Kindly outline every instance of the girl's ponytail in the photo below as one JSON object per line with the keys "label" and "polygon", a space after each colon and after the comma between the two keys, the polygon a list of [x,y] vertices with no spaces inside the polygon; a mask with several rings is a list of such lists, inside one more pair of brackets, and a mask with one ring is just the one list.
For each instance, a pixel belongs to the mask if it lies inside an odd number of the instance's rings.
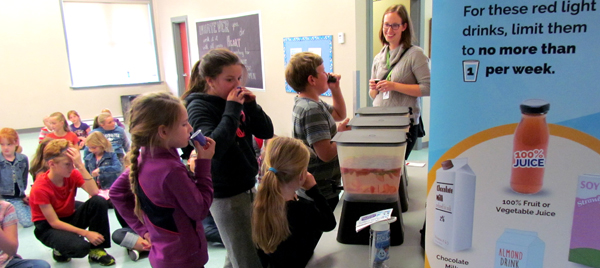
{"label": "girl's ponytail", "polygon": [[299,140],[286,137],[276,137],[269,142],[265,151],[265,156],[262,169],[264,174],[255,199],[252,218],[252,237],[255,244],[267,254],[275,251],[280,243],[286,240],[291,234],[287,217],[287,201],[281,188],[289,186],[295,187],[300,183],[300,179],[307,170],[310,154],[305,145]]}
{"label": "girl's ponytail", "polygon": [[274,252],[279,244],[285,240],[291,233],[289,229],[287,218],[286,201],[282,194],[276,172],[267,170],[263,177],[256,196],[252,218],[252,234],[253,240],[259,248],[268,254]]}
{"label": "girl's ponytail", "polygon": [[46,146],[52,139],[50,138],[45,138],[45,139],[41,141],[35,153],[35,154],[30,163],[30,167],[29,172],[31,175],[33,179],[34,182],[37,174],[47,171],[47,168],[43,160],[43,152]]}

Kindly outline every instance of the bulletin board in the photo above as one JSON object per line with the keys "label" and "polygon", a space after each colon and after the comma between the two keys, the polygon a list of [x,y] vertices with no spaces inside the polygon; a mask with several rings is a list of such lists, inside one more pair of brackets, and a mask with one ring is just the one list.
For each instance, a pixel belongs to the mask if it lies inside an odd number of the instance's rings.
{"label": "bulletin board", "polygon": [[[284,65],[286,67],[292,55],[299,52],[312,52],[322,56],[324,68],[326,72],[333,72],[332,47],[332,35],[327,35],[323,36],[292,37],[284,38]],[[286,82],[286,92],[292,93],[296,93]],[[329,90],[321,95],[323,96],[331,96],[330,90]]]}
{"label": "bulletin board", "polygon": [[214,18],[196,22],[198,45],[200,59],[205,54],[212,49],[224,47],[235,53],[246,67],[248,72],[248,80],[245,86],[254,89],[264,89],[264,76],[262,54],[260,23],[260,14],[257,12],[253,13],[233,15],[228,17]]}

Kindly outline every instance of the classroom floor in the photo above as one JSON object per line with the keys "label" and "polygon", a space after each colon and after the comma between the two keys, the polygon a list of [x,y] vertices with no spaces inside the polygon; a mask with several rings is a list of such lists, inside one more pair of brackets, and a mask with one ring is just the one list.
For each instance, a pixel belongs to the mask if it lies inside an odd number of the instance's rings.
{"label": "classroom floor", "polygon": [[[398,252],[402,257],[397,256],[392,259],[400,259],[400,263],[390,263],[390,267],[423,268],[423,252],[420,246],[420,236],[419,231],[422,227],[425,214],[425,196],[427,180],[427,166],[423,167],[409,167],[407,171],[409,175],[409,211],[403,213],[405,229],[405,241],[403,245],[397,246],[394,252]],[[99,264],[90,264],[87,258],[73,259],[68,263],[56,263],[52,257],[52,250],[46,247],[36,239],[33,233],[34,227],[24,229],[20,224],[18,228],[19,238],[19,248],[18,252],[23,258],[32,259],[41,259],[47,261],[53,267],[71,267],[75,268],[100,267]],[[128,257],[125,249],[113,243],[112,247],[106,251],[116,258],[116,265],[111,267],[123,267],[132,268],[151,267],[147,258],[134,262]],[[21,146],[23,147],[23,153],[32,159],[38,144],[38,132],[34,133],[20,133]],[[214,247],[209,245],[208,251],[209,255],[209,260],[205,268],[218,268],[223,267],[226,251],[223,247]],[[428,152],[426,148],[411,153],[409,161],[422,162],[427,162]],[[324,263],[315,258],[324,255],[316,252],[308,267],[336,267],[335,263]],[[325,234],[319,243],[338,243],[335,239],[335,231]],[[109,210],[110,225],[112,231],[118,229],[119,225],[114,214],[113,210]],[[88,197],[84,191],[79,189],[76,199],[84,202]],[[341,207],[337,206],[335,213],[339,220]],[[358,265],[354,267],[366,267],[366,260],[364,265]],[[29,185],[33,184],[30,177]]]}

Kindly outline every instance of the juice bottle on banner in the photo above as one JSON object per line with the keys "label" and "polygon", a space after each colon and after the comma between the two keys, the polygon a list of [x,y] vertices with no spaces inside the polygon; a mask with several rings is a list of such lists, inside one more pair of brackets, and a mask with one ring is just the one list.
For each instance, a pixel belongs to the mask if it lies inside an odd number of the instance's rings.
{"label": "juice bottle on banner", "polygon": [[522,114],[522,118],[515,131],[512,160],[512,168],[510,185],[513,191],[525,194],[534,194],[540,191],[542,187],[546,161],[549,136],[549,130],[546,121],[546,115],[549,110],[550,104],[546,101],[538,99],[531,99],[521,102],[520,109]]}

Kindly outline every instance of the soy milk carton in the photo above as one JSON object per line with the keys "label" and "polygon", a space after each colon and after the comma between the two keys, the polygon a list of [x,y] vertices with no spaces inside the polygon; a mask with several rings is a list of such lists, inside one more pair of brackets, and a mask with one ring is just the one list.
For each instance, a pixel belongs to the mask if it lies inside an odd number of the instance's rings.
{"label": "soy milk carton", "polygon": [[476,176],[469,166],[467,157],[458,159],[447,160],[442,163],[442,168],[437,170],[435,187],[436,193],[434,227],[434,243],[443,248],[449,251],[455,252],[471,248],[472,242],[473,223],[476,180]]}
{"label": "soy milk carton", "polygon": [[600,214],[600,175],[583,174],[579,176],[574,212],[569,255],[569,261],[585,265],[591,267],[600,268],[600,221],[597,219]]}
{"label": "soy milk carton", "polygon": [[538,237],[537,232],[526,231],[507,228],[497,241],[496,243],[495,262],[494,268],[518,268],[543,268],[543,261],[545,249],[545,242]]}

